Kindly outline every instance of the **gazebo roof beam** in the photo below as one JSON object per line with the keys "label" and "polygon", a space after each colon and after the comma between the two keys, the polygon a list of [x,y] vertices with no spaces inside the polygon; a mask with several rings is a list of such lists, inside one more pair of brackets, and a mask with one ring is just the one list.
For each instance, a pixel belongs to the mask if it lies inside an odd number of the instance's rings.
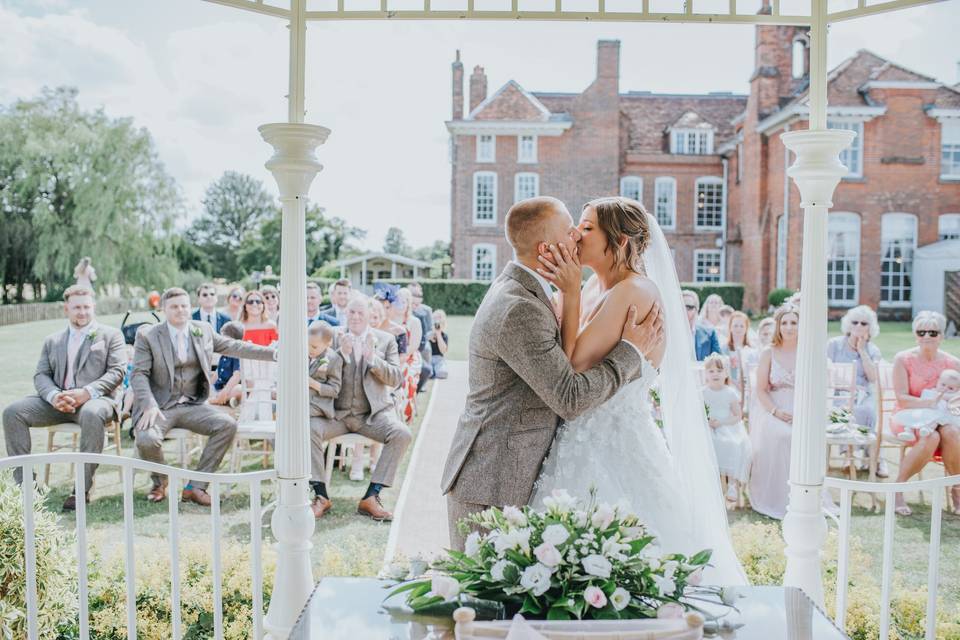
{"label": "gazebo roof beam", "polygon": [[[488,10],[355,10],[306,11],[306,19],[310,21],[417,20],[484,20],[505,21],[510,20],[545,21],[611,22],[705,23],[793,25],[805,26],[810,24],[809,16],[788,16],[740,14],[656,13],[602,11],[577,12],[571,11],[489,11]],[[914,5],[931,0],[914,0]]]}
{"label": "gazebo roof beam", "polygon": [[265,4],[263,0],[204,0],[204,1],[271,16],[283,18],[289,20],[292,16],[292,12],[287,8],[278,7],[271,5]]}
{"label": "gazebo roof beam", "polygon": [[863,0],[858,0],[859,5],[857,8],[830,13],[828,15],[828,22],[832,23],[845,21],[870,15],[874,15],[920,5],[931,4],[944,1],[945,0],[893,0],[867,6]]}

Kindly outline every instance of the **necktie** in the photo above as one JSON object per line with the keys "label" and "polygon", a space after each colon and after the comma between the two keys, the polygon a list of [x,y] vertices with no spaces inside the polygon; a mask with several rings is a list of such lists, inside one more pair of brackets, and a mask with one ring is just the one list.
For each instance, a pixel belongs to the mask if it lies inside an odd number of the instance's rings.
{"label": "necktie", "polygon": [[72,389],[74,386],[74,369],[77,355],[85,335],[78,331],[72,331],[68,345],[67,364],[67,369],[63,389]]}

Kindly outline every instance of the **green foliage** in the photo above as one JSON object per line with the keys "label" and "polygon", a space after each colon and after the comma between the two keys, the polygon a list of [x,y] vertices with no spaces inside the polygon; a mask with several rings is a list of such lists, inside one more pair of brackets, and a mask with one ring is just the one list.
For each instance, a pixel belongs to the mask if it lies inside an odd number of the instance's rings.
{"label": "green foliage", "polygon": [[83,255],[91,255],[101,282],[158,286],[176,274],[176,263],[173,256],[174,221],[183,211],[181,194],[159,159],[148,131],[136,128],[130,119],[111,119],[101,110],[89,112],[79,109],[76,89],[44,90],[36,99],[19,101],[0,109],[0,272],[5,300],[22,300],[25,283],[61,289],[73,281],[73,268]]}
{"label": "green foliage", "polygon": [[406,240],[402,229],[395,227],[390,227],[387,231],[383,249],[386,253],[399,255],[412,258],[413,250]]}
{"label": "green foliage", "polygon": [[[59,526],[56,516],[45,507],[46,491],[35,492],[34,515],[34,527],[36,551],[36,578],[39,615],[39,637],[44,638],[55,638],[71,625],[77,611],[77,601],[74,547],[75,542],[70,534]],[[0,638],[26,638],[26,575],[22,493],[20,487],[13,482],[12,473],[4,471],[0,476]]]}
{"label": "green foliage", "polygon": [[742,308],[745,286],[741,283],[694,283],[688,282],[680,284],[682,289],[691,290],[698,294],[701,305],[709,295],[714,294],[719,295],[723,299],[724,303],[738,310]]}
{"label": "green foliage", "polygon": [[775,308],[781,306],[785,301],[788,298],[794,294],[793,290],[786,288],[777,288],[770,291],[767,299],[769,304]]}
{"label": "green foliage", "polygon": [[[435,309],[444,309],[448,315],[474,315],[491,283],[469,280],[444,279],[416,279],[422,286],[424,294],[424,303]],[[414,281],[409,279],[390,279],[377,282],[388,282],[404,286]]]}
{"label": "green foliage", "polygon": [[440,261],[445,261],[449,263],[450,259],[450,243],[442,240],[437,240],[431,245],[414,249],[412,257],[417,259],[429,262]]}

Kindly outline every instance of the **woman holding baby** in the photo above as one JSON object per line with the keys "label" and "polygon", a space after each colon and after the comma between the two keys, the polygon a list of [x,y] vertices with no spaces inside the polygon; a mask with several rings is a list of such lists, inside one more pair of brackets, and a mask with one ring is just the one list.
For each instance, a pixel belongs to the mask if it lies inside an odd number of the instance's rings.
{"label": "woman holding baby", "polygon": [[[897,354],[894,361],[893,378],[898,410],[913,409],[937,409],[946,399],[948,408],[960,409],[956,401],[951,402],[949,398],[949,381],[941,382],[941,375],[947,370],[960,371],[960,359],[940,350],[946,326],[946,319],[942,314],[930,311],[922,311],[914,318],[912,326],[917,346]],[[916,430],[912,443],[901,464],[897,482],[904,482],[920,471],[932,457],[943,460],[947,475],[960,474],[960,428],[954,424],[936,424],[930,429]],[[896,495],[896,513],[900,515],[911,515],[902,493]],[[954,510],[960,509],[960,487],[954,487],[952,496]],[[893,420],[890,429],[898,435],[910,428]],[[939,384],[941,391],[930,394]]]}

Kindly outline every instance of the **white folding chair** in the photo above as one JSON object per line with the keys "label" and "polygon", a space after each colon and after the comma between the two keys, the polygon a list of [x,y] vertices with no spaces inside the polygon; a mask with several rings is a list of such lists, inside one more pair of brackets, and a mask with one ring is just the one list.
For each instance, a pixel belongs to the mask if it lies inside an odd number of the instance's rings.
{"label": "white folding chair", "polygon": [[[268,465],[271,446],[276,437],[275,398],[277,382],[277,366],[275,362],[240,359],[241,389],[241,396],[236,437],[233,445],[230,464],[231,472],[239,472],[244,453],[262,455],[264,467]],[[253,441],[260,442],[260,448],[254,448]]]}
{"label": "white folding chair", "polygon": [[[324,482],[329,486],[334,468],[338,463],[342,469],[347,468],[348,462],[356,453],[358,446],[372,446],[378,444],[364,436],[354,433],[348,433],[325,441],[325,475]],[[352,463],[360,464],[362,462],[354,459]],[[339,444],[339,454],[336,452]]]}

